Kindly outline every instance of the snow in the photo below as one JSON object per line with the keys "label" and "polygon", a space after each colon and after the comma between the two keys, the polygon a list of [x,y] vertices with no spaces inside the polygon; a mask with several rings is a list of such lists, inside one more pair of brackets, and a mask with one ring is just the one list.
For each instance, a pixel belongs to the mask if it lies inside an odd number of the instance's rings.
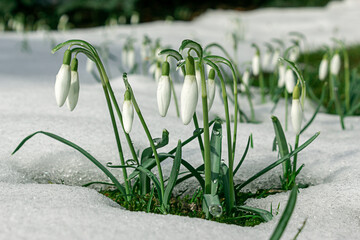
{"label": "snow", "polygon": [[[44,33],[26,33],[31,50],[30,54],[19,50],[24,36],[13,33],[1,33],[0,38],[0,127],[0,239],[170,239],[217,239],[264,239],[269,238],[286,204],[289,193],[281,193],[262,199],[248,200],[247,205],[263,208],[269,210],[272,204],[273,212],[280,203],[279,213],[272,221],[250,228],[221,224],[209,221],[169,215],[159,215],[127,211],[92,189],[79,187],[85,183],[92,181],[107,181],[106,176],[84,157],[74,150],[43,135],[34,136],[16,155],[11,156],[11,152],[24,137],[38,130],[50,131],[72,141],[82,147],[104,164],[108,162],[118,163],[117,151],[104,97],[101,88],[85,70],[85,58],[79,56],[80,96],[78,105],[73,112],[57,107],[54,95],[54,84],[55,76],[61,64],[62,53],[50,54],[50,41]],[[304,33],[311,48],[319,47],[324,43],[331,43],[330,38],[335,36],[352,44],[360,40],[360,32],[354,30],[359,19],[360,2],[353,0],[341,2],[332,2],[326,8],[286,9],[263,9],[245,13],[233,11],[209,11],[192,22],[178,22],[170,23],[158,22],[129,26],[75,30],[67,32],[51,32],[49,36],[57,42],[79,37],[97,45],[110,40],[113,53],[118,56],[125,36],[132,34],[138,38],[137,46],[145,33],[152,38],[160,37],[163,43],[177,49],[184,38],[200,40],[203,45],[212,42],[221,42],[230,50],[230,42],[226,35],[232,29],[231,20],[239,16],[245,25],[245,41],[240,44],[240,61],[249,61],[254,51],[249,47],[252,42],[262,43],[274,37],[287,38],[288,32],[295,30]],[[321,135],[309,146],[299,154],[298,161],[306,165],[298,177],[300,183],[311,184],[307,189],[300,189],[295,210],[282,239],[293,238],[306,218],[307,222],[298,239],[360,239],[360,152],[357,138],[360,130],[360,117],[348,117],[344,120],[348,130],[341,131],[339,117],[320,113],[313,124],[302,134],[299,142],[303,142],[319,130]],[[261,124],[241,124],[238,128],[238,139],[236,159],[239,159],[245,147],[248,135],[253,134],[254,146],[236,177],[236,181],[243,181],[276,160],[276,153],[271,151],[274,134],[270,117],[271,103],[261,105],[259,95],[254,98],[256,115]],[[157,112],[155,83],[149,78],[139,75],[128,75],[135,94],[153,137],[160,137],[163,127],[170,131],[170,143],[164,150],[168,150],[176,145],[178,139],[185,139],[192,134],[193,125],[183,126],[177,117],[172,101],[167,117],[162,119]],[[246,190],[279,186],[280,167],[249,185]],[[131,133],[136,149],[143,149],[149,145],[137,117]],[[112,85],[120,104],[123,98],[124,90],[120,72],[111,64]],[[195,165],[202,163],[196,143],[184,147],[183,157]],[[217,92],[211,116],[223,115],[222,105]],[[274,114],[284,123],[284,105],[281,101]],[[315,108],[308,102],[306,106],[305,118],[309,120]],[[291,129],[286,133],[289,143],[293,144],[295,137]],[[240,103],[245,112],[249,112],[248,103],[242,97]],[[165,174],[169,174],[171,165],[166,161],[163,165]],[[176,88],[179,98],[181,85],[177,83]],[[125,140],[123,145],[128,156]],[[188,182],[188,186],[193,186],[194,182]],[[198,113],[202,108],[198,105]]]}

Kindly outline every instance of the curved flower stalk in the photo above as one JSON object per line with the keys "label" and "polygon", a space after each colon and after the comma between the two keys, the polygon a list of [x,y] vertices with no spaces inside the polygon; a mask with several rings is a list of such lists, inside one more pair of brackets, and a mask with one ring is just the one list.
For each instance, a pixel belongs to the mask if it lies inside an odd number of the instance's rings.
{"label": "curved flower stalk", "polygon": [[195,73],[194,59],[190,56],[189,55],[186,59],[186,73],[181,93],[181,118],[184,125],[185,125],[189,124],[195,112],[198,99],[198,90],[196,78]]}
{"label": "curved flower stalk", "polygon": [[71,61],[71,82],[69,91],[66,102],[68,107],[70,111],[73,111],[77,104],[79,96],[80,85],[79,81],[79,77],[77,69],[78,69],[78,61],[76,57],[74,57]]}
{"label": "curved flower stalk", "polygon": [[127,89],[125,92],[124,96],[123,109],[123,116],[122,121],[123,119],[124,128],[125,132],[129,134],[131,132],[134,116],[134,110],[133,105],[131,99],[131,94],[129,90]]}
{"label": "curved flower stalk", "polygon": [[320,63],[319,68],[319,80],[323,81],[327,77],[328,71],[328,64],[329,66],[328,59],[328,55],[326,54],[325,53]]}
{"label": "curved flower stalk", "polygon": [[60,108],[64,104],[67,98],[69,92],[71,81],[71,73],[70,66],[71,56],[71,52],[70,50],[66,50],[64,54],[63,62],[57,75],[56,74],[55,91],[55,95],[57,104]]}
{"label": "curved flower stalk", "polygon": [[165,117],[167,113],[170,104],[171,96],[171,90],[170,79],[169,75],[170,67],[169,62],[165,61],[162,66],[162,75],[159,80],[157,90],[157,99],[159,114],[163,117]]}
{"label": "curved flower stalk", "polygon": [[216,84],[215,83],[215,70],[212,68],[211,68],[208,75],[207,86],[208,104],[209,112],[211,108],[212,107],[215,95]]}

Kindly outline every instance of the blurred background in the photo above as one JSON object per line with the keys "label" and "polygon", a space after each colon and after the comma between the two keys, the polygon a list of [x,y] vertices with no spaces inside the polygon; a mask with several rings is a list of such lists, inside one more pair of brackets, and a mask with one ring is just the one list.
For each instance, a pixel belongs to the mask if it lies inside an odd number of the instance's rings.
{"label": "blurred background", "polygon": [[127,24],[132,23],[147,22],[159,20],[180,20],[189,21],[209,9],[233,9],[241,11],[247,11],[260,8],[275,7],[322,7],[327,5],[330,0],[224,0],[220,1],[216,0],[209,0],[200,2],[192,0],[90,0],[0,0],[0,31],[9,31],[13,30],[20,31],[67,29],[74,28],[86,28],[106,25]]}

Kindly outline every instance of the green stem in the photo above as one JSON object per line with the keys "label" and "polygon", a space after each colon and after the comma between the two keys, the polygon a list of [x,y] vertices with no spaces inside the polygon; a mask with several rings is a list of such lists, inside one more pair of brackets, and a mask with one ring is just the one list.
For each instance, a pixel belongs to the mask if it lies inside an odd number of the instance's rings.
{"label": "green stem", "polygon": [[284,91],[285,91],[284,95],[285,93],[285,131],[287,131],[288,127],[288,93],[285,87]]}
{"label": "green stem", "polygon": [[345,100],[346,112],[349,112],[350,108],[350,78],[349,61],[349,57],[345,47],[343,49],[344,60],[344,64],[345,84]]}
{"label": "green stem", "polygon": [[171,77],[170,79],[170,83],[171,91],[172,91],[175,104],[177,116],[179,119],[180,115],[180,112],[178,102],[176,93],[174,87],[173,82]]}
{"label": "green stem", "polygon": [[[296,174],[297,157],[297,152],[295,155],[294,153],[293,162],[293,170],[292,174]],[[296,134],[295,142],[295,146],[294,150],[296,150],[298,147],[299,142],[299,138],[300,134]],[[294,182],[295,184],[295,181]]]}
{"label": "green stem", "polygon": [[205,194],[210,194],[211,192],[211,169],[210,148],[210,141],[208,115],[207,97],[207,93],[204,68],[202,59],[201,58],[199,63],[200,67],[201,78],[202,98],[203,119],[204,135],[204,157],[205,179]]}
{"label": "green stem", "polygon": [[259,83],[261,94],[261,102],[264,103],[266,102],[265,97],[265,90],[264,81],[262,69],[260,67],[259,76]]}
{"label": "green stem", "polygon": [[153,140],[149,130],[138,105],[131,87],[127,79],[127,76],[125,72],[123,75],[123,80],[125,85],[129,90],[131,94],[134,108],[138,116],[141,123],[146,134],[151,147],[154,155],[155,160],[157,165],[160,183],[161,195],[164,196],[164,182],[163,177],[162,170],[159,157]]}
{"label": "green stem", "polygon": [[[204,145],[200,134],[197,138],[198,138],[199,145],[201,152],[203,160],[205,160],[204,155]],[[195,129],[199,129],[199,126],[197,118],[196,111],[193,116],[193,120],[195,128]]]}

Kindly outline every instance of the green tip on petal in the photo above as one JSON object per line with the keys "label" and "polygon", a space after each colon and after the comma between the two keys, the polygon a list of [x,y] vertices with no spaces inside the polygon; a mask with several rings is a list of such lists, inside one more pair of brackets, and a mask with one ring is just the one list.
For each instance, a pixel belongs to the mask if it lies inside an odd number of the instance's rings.
{"label": "green tip on petal", "polygon": [[130,101],[131,99],[131,94],[129,90],[127,89],[125,92],[124,97],[124,101]]}
{"label": "green tip on petal", "polygon": [[300,97],[300,89],[298,84],[294,87],[293,94],[293,99],[299,99]]}
{"label": "green tip on petal", "polygon": [[157,67],[160,68],[161,68],[161,62],[157,61],[156,64]]}
{"label": "green tip on petal", "polygon": [[214,69],[210,69],[208,77],[210,79],[215,79],[215,70]]}
{"label": "green tip on petal", "polygon": [[78,69],[78,61],[76,57],[72,59],[71,62],[71,71],[77,71]]}
{"label": "green tip on petal", "polygon": [[170,66],[168,61],[164,61],[162,65],[162,75],[167,76],[169,76]]}
{"label": "green tip on petal", "polygon": [[189,55],[186,59],[186,75],[195,75],[195,69],[194,62],[194,58],[190,56]]}
{"label": "green tip on petal", "polygon": [[63,62],[63,64],[70,65],[71,57],[71,52],[70,50],[66,50],[64,53]]}

